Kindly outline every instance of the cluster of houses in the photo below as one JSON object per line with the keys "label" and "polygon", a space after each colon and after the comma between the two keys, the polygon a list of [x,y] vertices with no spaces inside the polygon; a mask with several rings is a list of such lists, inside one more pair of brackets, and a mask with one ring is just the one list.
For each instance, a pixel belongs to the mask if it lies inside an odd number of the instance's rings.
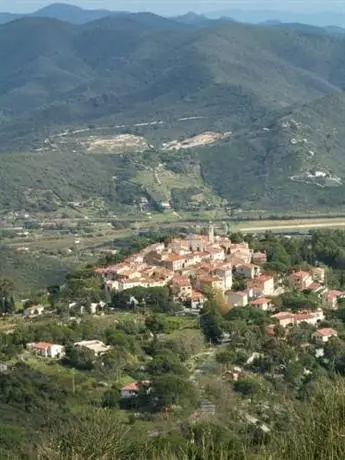
{"label": "cluster of houses", "polygon": [[311,325],[316,326],[317,324],[325,319],[325,317],[322,309],[318,307],[318,309],[314,311],[310,310],[306,310],[295,313],[291,312],[280,312],[273,315],[272,314],[272,318],[275,319],[278,324],[284,328],[294,325],[299,325],[304,322]]}
{"label": "cluster of houses", "polygon": [[[57,359],[62,358],[65,354],[65,348],[63,345],[55,344],[47,342],[37,342],[33,343],[27,343],[26,348],[35,354],[47,358],[53,358]],[[88,350],[92,352],[95,356],[100,356],[105,353],[109,351],[111,347],[105,345],[102,341],[98,340],[85,340],[78,342],[74,343],[74,347],[80,347]]]}
{"label": "cluster of houses", "polygon": [[[78,302],[69,302],[68,307],[70,312],[76,314],[82,314],[87,312],[93,315],[104,312],[103,311],[106,306],[106,303],[103,301],[96,302],[92,302],[86,305],[82,305]],[[40,305],[32,305],[34,306],[27,307],[24,311],[24,317],[28,319],[36,318],[45,314],[46,310],[44,306]]]}
{"label": "cluster of houses", "polygon": [[298,291],[302,291],[307,290],[317,294],[320,298],[324,307],[333,310],[338,309],[338,301],[345,298],[345,291],[333,290],[328,289],[326,279],[326,270],[322,267],[314,267],[309,271],[300,271],[294,272],[290,275],[288,280],[290,289]]}
{"label": "cluster of houses", "polygon": [[[95,269],[96,273],[101,277],[106,289],[111,290],[122,291],[136,287],[150,288],[155,287],[168,287],[174,300],[184,305],[185,310],[198,314],[206,301],[209,293],[215,291],[222,293],[229,309],[249,306],[271,313],[272,323],[267,329],[268,333],[275,336],[277,324],[287,331],[291,327],[306,323],[316,327],[313,336],[316,343],[323,344],[333,337],[337,337],[337,332],[330,328],[320,328],[319,324],[325,319],[324,310],[338,309],[338,302],[345,297],[345,291],[329,290],[327,286],[325,267],[313,267],[307,271],[294,271],[284,279],[265,273],[264,266],[268,260],[264,252],[254,252],[246,242],[234,243],[228,237],[215,235],[214,228],[211,223],[207,235],[189,235],[185,238],[176,238],[167,243],[152,244],[118,264]],[[286,291],[302,291],[307,290],[316,294],[320,300],[320,307],[314,310],[308,308],[298,312],[284,311],[276,312],[273,298]],[[42,357],[61,358],[65,353],[65,346],[44,342],[26,344],[28,349]],[[125,399],[136,397],[143,387],[150,392],[151,381],[129,383],[121,389],[121,397]],[[96,357],[109,351],[110,347],[98,340],[84,340],[73,345],[90,350]],[[34,306],[25,310],[25,315],[29,317],[41,315],[44,311],[43,306]],[[103,302],[91,304],[90,313],[102,311],[107,304]],[[233,290],[235,278],[246,288],[240,290]],[[85,308],[71,302],[69,309],[81,308],[81,313]]]}
{"label": "cluster of houses", "polygon": [[[109,267],[96,269],[96,273],[102,276],[105,285],[108,289],[123,290],[138,286],[145,287],[167,286],[175,300],[189,306],[185,310],[199,312],[207,298],[208,293],[215,290],[223,294],[229,309],[239,307],[251,306],[272,313],[272,325],[268,328],[272,331],[277,323],[284,328],[305,323],[316,326],[325,319],[323,309],[336,309],[340,299],[345,298],[345,291],[329,290],[327,286],[325,268],[319,266],[313,267],[308,271],[299,270],[292,273],[284,280],[264,272],[264,266],[267,261],[266,253],[252,251],[246,242],[234,243],[227,237],[215,235],[213,224],[209,225],[208,235],[190,235],[183,239],[174,239],[167,244],[159,243],[148,246],[140,252],[128,258],[123,262]],[[308,309],[295,313],[288,311],[276,312],[273,299],[287,290],[296,291],[307,290],[316,294],[320,299],[320,307],[316,310]],[[316,334],[321,343],[336,335],[336,331],[329,329],[320,329]],[[232,289],[235,275],[244,281],[245,289],[240,291]]]}
{"label": "cluster of houses", "polygon": [[[278,324],[284,328],[299,325],[305,323],[316,326],[325,319],[324,310],[337,310],[339,300],[345,299],[345,292],[337,290],[329,290],[326,283],[326,270],[322,267],[312,267],[310,271],[297,271],[290,274],[287,281],[290,289],[296,291],[309,291],[314,293],[319,297],[321,306],[315,310],[307,309],[294,313],[290,311],[282,311],[272,315],[272,319]],[[324,328],[317,331],[314,335],[316,340],[323,343],[328,341],[329,338],[337,336],[337,332],[330,328]],[[274,324],[269,327],[273,333]]]}
{"label": "cluster of houses", "polygon": [[[334,310],[338,308],[338,301],[345,297],[345,292],[336,290],[329,290],[326,283],[326,270],[322,267],[313,267],[308,271],[299,270],[290,274],[287,280],[288,289],[295,291],[307,291],[312,292],[318,296],[320,300],[320,307],[315,310],[306,308],[302,311],[295,312],[287,311],[281,311],[270,316],[275,323],[268,326],[268,332],[273,336],[276,323],[285,329],[293,326],[297,326],[304,323],[317,327],[319,323],[325,320],[324,310]],[[331,328],[320,328],[313,335],[314,339],[320,343],[325,343],[332,337],[337,337],[337,332]]]}
{"label": "cluster of houses", "polygon": [[[28,343],[26,346],[27,350],[37,355],[45,358],[60,359],[65,355],[65,347],[62,345],[45,342],[37,342],[35,343]],[[145,380],[130,383],[122,387],[120,391],[120,395],[122,399],[130,399],[138,396],[140,390],[144,389],[148,394],[151,390],[151,381]],[[111,347],[105,345],[101,340],[85,340],[74,343],[74,347],[80,347],[88,350],[94,353],[95,357],[100,356],[109,351]]]}
{"label": "cluster of houses", "polygon": [[[37,355],[45,358],[60,359],[65,355],[65,347],[62,345],[45,342],[37,342],[35,343],[28,343],[26,346],[27,350]],[[120,395],[122,399],[130,399],[138,396],[140,390],[144,389],[148,394],[151,390],[151,381],[146,380],[129,383],[120,389]],[[100,356],[109,351],[111,347],[105,345],[101,340],[85,340],[74,343],[74,347],[80,347],[88,350],[94,353],[95,357]]]}
{"label": "cluster of houses", "polygon": [[190,235],[185,238],[177,238],[166,244],[159,243],[148,246],[140,252],[129,257],[121,263],[104,268],[97,268],[95,272],[101,276],[107,289],[120,291],[136,287],[169,287],[175,301],[179,301],[196,311],[200,310],[207,299],[206,295],[211,291],[217,291],[223,293],[228,300],[229,308],[235,305],[232,298],[233,274],[235,273],[248,279],[248,283],[251,284],[249,297],[258,297],[262,295],[274,295],[274,277],[262,274],[262,266],[267,261],[266,254],[252,251],[246,242],[232,243],[228,237],[215,235],[213,225],[210,223],[208,235]]}
{"label": "cluster of houses", "polygon": [[[265,272],[263,267],[267,261],[267,255],[263,252],[254,252],[246,242],[234,243],[226,236],[215,236],[214,226],[210,223],[207,235],[189,235],[185,238],[176,238],[166,244],[158,243],[148,246],[138,253],[129,257],[121,263],[103,268],[97,268],[96,273],[101,276],[107,289],[121,291],[136,287],[169,287],[174,300],[184,304],[186,310],[197,312],[202,308],[210,291],[217,291],[223,294],[227,302],[228,308],[251,306],[258,308],[264,311],[274,311],[272,298],[283,293],[287,289],[300,291],[309,290],[319,296],[325,308],[336,309],[340,298],[345,298],[345,292],[327,289],[326,274],[324,267],[314,267],[309,271],[295,271],[285,281]],[[232,289],[234,276],[240,277],[245,282],[245,289],[240,291]],[[290,319],[291,323],[296,323],[297,319]],[[308,317],[309,322],[314,321]]]}

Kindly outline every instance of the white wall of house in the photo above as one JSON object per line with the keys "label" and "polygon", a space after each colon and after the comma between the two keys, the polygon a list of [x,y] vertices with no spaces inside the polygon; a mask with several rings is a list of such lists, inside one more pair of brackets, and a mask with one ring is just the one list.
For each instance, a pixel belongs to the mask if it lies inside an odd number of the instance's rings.
{"label": "white wall of house", "polygon": [[121,390],[121,398],[123,399],[127,399],[138,396],[137,395],[137,391],[129,390]]}
{"label": "white wall of house", "polygon": [[230,307],[244,307],[248,305],[248,295],[240,295],[235,292],[230,292],[227,294],[228,298],[228,303]]}
{"label": "white wall of house", "polygon": [[52,358],[61,357],[65,354],[65,350],[64,346],[56,344],[53,344],[48,350],[48,356]]}

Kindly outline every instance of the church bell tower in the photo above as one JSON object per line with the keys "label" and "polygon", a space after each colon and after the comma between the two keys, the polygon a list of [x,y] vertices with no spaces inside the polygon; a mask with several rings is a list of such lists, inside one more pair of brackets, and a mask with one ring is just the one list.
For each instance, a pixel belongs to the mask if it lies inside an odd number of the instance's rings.
{"label": "church bell tower", "polygon": [[213,244],[215,239],[214,228],[214,226],[212,222],[209,223],[208,233],[208,237],[209,243]]}

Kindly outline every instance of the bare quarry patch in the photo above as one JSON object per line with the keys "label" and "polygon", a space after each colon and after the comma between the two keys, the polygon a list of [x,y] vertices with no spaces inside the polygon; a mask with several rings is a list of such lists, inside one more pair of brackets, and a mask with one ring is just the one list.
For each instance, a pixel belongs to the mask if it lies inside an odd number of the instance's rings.
{"label": "bare quarry patch", "polygon": [[179,150],[193,148],[213,144],[219,141],[228,139],[230,140],[232,136],[231,132],[224,133],[208,131],[186,139],[182,140],[174,140],[167,143],[163,143],[162,148],[167,151]]}
{"label": "bare quarry patch", "polygon": [[150,147],[147,141],[144,137],[127,134],[119,134],[121,135],[102,137],[94,136],[90,136],[83,144],[86,148],[87,152],[92,153],[121,153],[125,151],[141,152],[148,149]]}

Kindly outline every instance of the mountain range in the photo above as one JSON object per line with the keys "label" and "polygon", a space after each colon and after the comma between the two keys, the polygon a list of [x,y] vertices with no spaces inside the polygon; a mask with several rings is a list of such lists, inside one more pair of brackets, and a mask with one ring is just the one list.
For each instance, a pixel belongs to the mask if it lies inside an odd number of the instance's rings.
{"label": "mountain range", "polygon": [[345,26],[345,18],[341,10],[337,11],[313,11],[311,7],[308,11],[301,11],[297,8],[291,11],[282,9],[283,10],[271,10],[257,9],[228,9],[221,11],[210,12],[206,16],[210,19],[218,19],[222,17],[230,17],[239,22],[254,24],[266,23],[268,21],[287,23],[297,23],[311,25],[321,27],[332,26]]}
{"label": "mountain range", "polygon": [[[162,197],[183,204],[183,198],[203,188],[216,199],[220,197],[243,207],[272,209],[281,206],[287,209],[344,205],[342,195],[345,166],[342,150],[345,135],[341,115],[344,109],[345,70],[344,37],[338,30],[290,24],[247,25],[228,20],[217,20],[203,23],[203,18],[195,15],[169,19],[149,13],[121,13],[81,24],[74,24],[47,17],[25,17],[0,26],[0,202],[0,206],[7,209],[37,206],[37,196],[55,196],[58,203],[101,195],[111,206],[130,205],[143,190],[153,199],[154,179],[149,179],[148,169],[161,162],[167,173],[176,175],[175,181],[168,181]],[[102,131],[105,136],[129,133],[146,138],[150,151],[115,155],[100,151],[97,156],[86,154],[82,147],[88,139],[77,139],[79,135],[63,137],[64,143],[51,142],[52,138],[62,132],[77,132],[89,130],[90,138],[96,138]],[[204,131],[233,132],[232,141],[168,154],[161,146],[165,142],[195,135]],[[113,176],[121,179],[115,186]]]}
{"label": "mountain range", "polygon": [[76,24],[81,24],[106,17],[115,14],[107,10],[88,10],[72,5],[55,3],[42,8],[29,14],[22,14],[8,13],[6,12],[0,13],[0,24],[7,23],[14,20],[26,17],[42,17],[56,19]]}
{"label": "mountain range", "polygon": [[[267,23],[275,24],[286,23],[295,23],[311,25],[319,27],[326,27],[330,26],[345,27],[345,18],[341,11],[304,12],[280,10],[230,9],[225,10],[210,12],[202,14],[198,14],[191,12],[177,17],[171,18],[179,22],[184,22],[190,25],[197,25],[204,24],[211,20],[234,20],[240,22],[252,24],[260,24],[267,25]],[[50,18],[72,23],[73,24],[82,24],[104,18],[109,17],[130,15],[131,13],[124,11],[112,11],[104,9],[85,9],[74,5],[62,3],[53,3],[28,14],[0,12],[0,24],[7,23],[13,20],[28,17]]]}

